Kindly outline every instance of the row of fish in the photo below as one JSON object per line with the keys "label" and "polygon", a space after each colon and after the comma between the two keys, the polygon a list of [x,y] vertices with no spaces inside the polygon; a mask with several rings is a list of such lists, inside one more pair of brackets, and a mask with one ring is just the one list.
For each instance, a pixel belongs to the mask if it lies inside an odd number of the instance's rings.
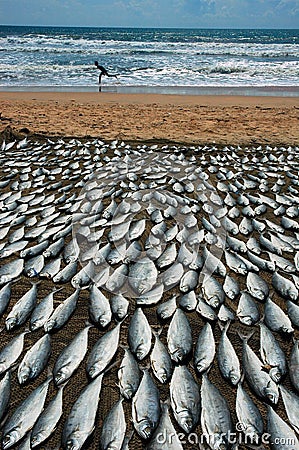
{"label": "row of fish", "polygon": [[[260,443],[266,432],[270,434],[271,448],[299,448],[297,437],[299,400],[295,391],[299,390],[298,368],[299,349],[296,339],[287,363],[286,351],[299,323],[298,288],[299,246],[298,201],[298,148],[250,148],[227,147],[219,150],[215,147],[131,146],[122,142],[47,140],[44,144],[26,140],[2,144],[0,159],[2,166],[0,204],[0,315],[4,321],[4,342],[0,351],[1,393],[0,414],[10,413],[3,426],[2,447],[9,448],[23,440],[20,448],[34,448],[55,437],[57,425],[63,423],[61,435],[55,442],[67,449],[82,449],[98,424],[97,412],[101,407],[102,386],[116,367],[119,399],[104,415],[100,437],[100,448],[127,448],[133,442],[141,448],[185,448],[179,433],[205,435],[205,445],[213,449],[235,447],[228,437],[242,424],[243,439],[249,435],[253,444]],[[82,306],[82,296],[87,300],[85,324],[70,336],[68,344],[60,353],[55,350],[61,331],[69,325]],[[65,414],[64,409],[77,370],[82,372],[82,390]],[[29,394],[18,406],[11,408],[10,395],[16,383]],[[31,287],[17,299],[15,294],[23,277],[34,280]],[[130,404],[134,435],[130,434],[124,414]],[[224,384],[234,398],[234,411],[228,397],[220,391]],[[53,286],[46,296],[39,295],[44,282]],[[250,338],[255,343],[258,334],[260,355],[250,345]],[[267,424],[265,428],[259,405],[265,415],[267,406]],[[28,350],[24,344],[27,339],[33,343]],[[49,385],[56,393],[49,398]],[[236,348],[236,339],[242,343],[242,349]]]}

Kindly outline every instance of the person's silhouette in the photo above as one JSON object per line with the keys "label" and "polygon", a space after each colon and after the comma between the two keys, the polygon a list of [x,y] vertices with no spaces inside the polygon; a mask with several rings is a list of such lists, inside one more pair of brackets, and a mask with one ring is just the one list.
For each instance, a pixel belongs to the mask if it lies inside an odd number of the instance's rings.
{"label": "person's silhouette", "polygon": [[112,77],[117,78],[117,75],[115,74],[109,74],[108,72],[103,66],[99,65],[98,61],[95,61],[95,66],[100,70],[99,79],[99,92],[101,89],[101,79],[103,75],[108,77]]}

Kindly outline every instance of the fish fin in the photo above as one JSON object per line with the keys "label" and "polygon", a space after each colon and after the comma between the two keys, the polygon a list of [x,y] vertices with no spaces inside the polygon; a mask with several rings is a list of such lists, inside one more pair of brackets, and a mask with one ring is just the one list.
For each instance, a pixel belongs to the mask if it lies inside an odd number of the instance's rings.
{"label": "fish fin", "polygon": [[242,333],[241,331],[237,330],[237,333],[238,335],[242,341],[247,343],[251,338],[254,335],[255,331],[253,331],[247,334]]}
{"label": "fish fin", "polygon": [[220,320],[216,321],[218,322],[218,325],[221,331],[223,331],[227,332],[231,322],[231,320],[228,320],[224,325]]}
{"label": "fish fin", "polygon": [[152,328],[152,332],[155,337],[159,337],[162,333],[163,331],[163,327],[160,327],[157,331],[153,329]]}

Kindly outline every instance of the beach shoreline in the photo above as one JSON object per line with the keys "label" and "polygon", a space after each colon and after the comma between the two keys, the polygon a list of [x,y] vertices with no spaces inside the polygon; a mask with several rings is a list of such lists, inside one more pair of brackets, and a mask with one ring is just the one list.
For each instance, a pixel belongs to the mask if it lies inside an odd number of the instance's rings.
{"label": "beach shoreline", "polygon": [[39,91],[1,91],[0,96],[0,133],[8,127],[16,133],[22,133],[52,137],[94,137],[106,140],[120,140],[134,142],[152,141],[174,142],[192,145],[299,145],[299,97],[232,95],[193,95],[138,93],[84,92]]}

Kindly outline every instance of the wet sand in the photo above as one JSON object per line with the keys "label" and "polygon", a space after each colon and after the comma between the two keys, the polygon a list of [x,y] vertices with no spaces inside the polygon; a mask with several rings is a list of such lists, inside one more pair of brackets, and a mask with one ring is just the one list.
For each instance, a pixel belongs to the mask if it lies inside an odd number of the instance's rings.
{"label": "wet sand", "polygon": [[207,144],[230,145],[278,145],[282,144],[299,145],[299,97],[243,96],[236,96],[216,95],[218,96],[151,94],[126,94],[99,92],[0,92],[0,133],[9,125],[14,131],[51,136],[97,137],[107,140],[121,139],[128,141],[169,141],[180,143],[203,145]]}

